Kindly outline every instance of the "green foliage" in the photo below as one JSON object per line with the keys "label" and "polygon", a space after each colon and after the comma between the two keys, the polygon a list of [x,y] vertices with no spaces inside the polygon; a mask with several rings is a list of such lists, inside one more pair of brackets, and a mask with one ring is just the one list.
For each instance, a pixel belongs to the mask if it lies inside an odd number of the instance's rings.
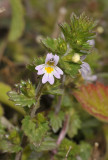
{"label": "green foliage", "polygon": [[1,141],[0,146],[0,150],[2,150],[4,152],[15,153],[19,152],[22,148],[18,145],[14,145],[8,141],[4,140],[1,140],[0,143]]}
{"label": "green foliage", "polygon": [[50,151],[56,148],[56,142],[53,138],[49,137],[46,137],[39,147],[37,148],[36,149],[37,152],[46,151]]}
{"label": "green foliage", "polygon": [[67,49],[67,45],[64,39],[60,38],[56,39],[49,38],[42,40],[43,45],[46,47],[49,52],[55,53],[59,55],[62,55],[66,53]]}
{"label": "green foliage", "polygon": [[11,1],[12,12],[13,12],[12,16],[13,14],[11,25],[10,31],[8,36],[8,40],[13,42],[14,41],[15,41],[22,36],[22,35],[24,28],[25,24],[24,17],[24,9],[22,3],[22,1],[20,0],[16,1],[18,0],[11,0],[10,3]]}
{"label": "green foliage", "polygon": [[37,57],[37,59],[36,57],[32,63],[27,65],[27,67],[30,71],[35,72],[36,72],[35,67],[38,65],[46,63],[45,62],[45,58],[39,57]]}
{"label": "green foliage", "polygon": [[52,86],[50,85],[45,86],[44,91],[43,89],[43,94],[47,94],[56,95],[62,95],[63,93],[63,89],[60,88],[60,85],[62,85],[58,82]]}
{"label": "green foliage", "polygon": [[82,128],[81,127],[81,121],[77,113],[75,113],[75,112],[72,108],[70,111],[69,109],[70,121],[69,119],[68,132],[67,133],[70,138],[72,138],[78,133],[78,129]]}
{"label": "green foliage", "polygon": [[[13,140],[12,142],[12,137],[10,140],[9,137],[10,135],[6,133],[4,126],[0,123],[0,149],[2,152],[6,152],[13,153],[17,152],[21,150],[21,148],[18,142],[17,144],[15,140],[15,144]],[[15,134],[14,138],[17,137]]]}
{"label": "green foliage", "polygon": [[56,158],[57,156],[57,160],[60,159],[61,160],[66,158],[66,155],[70,148],[70,151],[68,155],[68,159],[71,160],[72,160],[73,156],[74,158],[74,160],[75,160],[75,156],[77,155],[78,151],[78,146],[76,145],[77,144],[71,141],[66,138],[64,138],[64,139],[60,145],[58,151]]}
{"label": "green foliage", "polygon": [[12,91],[8,92],[8,96],[9,96],[11,101],[15,102],[15,105],[18,105],[24,107],[26,106],[31,107],[34,103],[35,105],[36,100],[35,99],[35,89],[31,82],[28,80],[27,82],[21,81],[21,84],[16,85],[17,89],[18,87],[19,93],[15,91]]}
{"label": "green foliage", "polygon": [[84,142],[81,142],[79,146],[79,157],[83,160],[88,160],[90,158],[91,152],[91,147],[88,143]]}
{"label": "green foliage", "polygon": [[64,114],[61,110],[58,114],[56,114],[52,111],[51,111],[48,116],[49,116],[50,120],[50,124],[52,128],[53,132],[57,133],[56,132],[62,127],[62,125],[64,118]]}
{"label": "green foliage", "polygon": [[71,108],[73,106],[73,102],[70,97],[71,96],[68,96],[65,92],[65,96],[64,94],[62,102],[62,107],[65,108],[66,106],[66,110],[68,108]]}
{"label": "green foliage", "polygon": [[38,148],[44,140],[44,139],[46,136],[49,129],[48,124],[47,122],[39,123],[34,123],[30,118],[30,116],[27,116],[23,119],[22,124],[22,128],[25,134],[29,139],[30,142],[33,143],[34,147]]}
{"label": "green foliage", "polygon": [[8,93],[11,89],[11,87],[10,86],[6,84],[1,82],[0,85],[0,90],[2,94],[0,94],[0,103],[1,101],[4,105],[5,104],[10,107],[22,114],[25,114],[24,110],[19,106],[18,108],[18,106],[14,106],[14,103],[10,101],[9,100],[9,96],[8,98],[7,91]]}
{"label": "green foliage", "polygon": [[91,146],[87,143],[82,142],[82,143],[78,145],[75,143],[65,138],[60,145],[57,155],[55,156],[57,159],[58,160],[62,160],[67,158],[69,160],[77,160],[79,157],[79,159],[88,160],[90,158],[91,150]]}
{"label": "green foliage", "polygon": [[84,13],[82,14],[78,17],[74,14],[72,14],[71,21],[70,25],[66,23],[65,23],[61,25],[60,26],[61,29],[65,37],[66,42],[68,43],[70,47],[74,50],[75,53],[87,54],[89,50],[91,47],[87,41],[94,38],[95,34],[96,33],[92,32],[92,28],[93,30],[94,28],[96,24],[97,23],[94,23],[92,19],[89,19]]}
{"label": "green foliage", "polygon": [[[22,134],[27,137],[26,147],[23,148],[24,152],[23,151],[22,159],[49,160],[53,155],[55,160],[61,160],[65,159],[72,160],[86,160],[90,159],[91,146],[87,143],[82,142],[78,131],[80,130],[85,139],[87,133],[85,130],[92,132],[87,126],[82,125],[83,120],[79,116],[76,105],[75,100],[72,96],[71,93],[76,86],[74,83],[73,79],[78,75],[80,67],[82,63],[80,59],[81,56],[90,53],[92,47],[88,41],[94,38],[95,34],[92,30],[94,29],[95,23],[84,14],[78,17],[74,13],[71,18],[70,24],[65,23],[60,25],[60,28],[63,33],[62,36],[56,39],[50,38],[43,39],[42,42],[43,45],[48,52],[59,55],[59,62],[57,65],[64,71],[64,75],[60,82],[56,80],[53,86],[47,84],[43,87],[40,82],[36,90],[35,86],[29,81],[21,81],[21,83],[16,85],[14,91],[8,92],[10,100],[20,107],[24,107],[27,115],[22,120],[22,124],[18,129],[18,131],[15,129],[6,133],[5,129],[1,124],[0,129],[0,149],[4,152],[14,153],[23,150],[18,144],[22,144],[21,139]],[[29,53],[35,54],[34,49],[31,48],[36,45],[39,55],[43,55],[43,50],[40,49],[36,43],[38,38],[33,35],[35,32],[38,33],[38,30],[34,30],[28,31],[31,26],[37,26],[35,22],[31,23],[31,14],[33,10],[34,14],[42,20],[42,23],[48,21],[50,22],[46,14],[42,16],[47,17],[44,21],[39,11],[38,15],[33,9],[34,7],[28,5],[31,4],[40,5],[40,2],[24,2],[24,6],[26,3],[26,10],[29,11],[30,21],[28,17],[27,20],[30,24],[26,27],[27,34],[25,33],[21,43],[16,41],[22,36],[24,27],[24,9],[20,0],[17,3],[17,0],[11,0],[11,4],[13,13],[11,27],[8,38],[9,42],[15,41],[15,43],[11,43],[9,47],[13,49],[12,52],[16,54],[12,58],[12,60],[15,59],[21,62],[20,58],[24,60],[25,58],[25,54]],[[105,99],[103,105],[101,101],[96,102],[93,98],[93,102],[92,104],[91,99],[92,95],[96,100],[99,98],[100,94],[99,94],[97,99],[97,92],[89,90],[82,90],[77,92],[78,97],[81,97],[79,101],[84,105],[89,102],[89,108],[87,105],[86,111],[93,107],[93,111],[89,113],[107,120],[107,113],[104,109],[104,115],[101,108],[97,109],[95,105],[99,104],[105,109],[107,99],[104,94],[106,90],[102,87],[98,90],[102,92],[102,95]],[[33,62],[26,67],[33,72],[38,72],[34,69],[37,65],[44,64],[46,55],[38,57],[37,54]],[[49,94],[53,95],[54,103],[47,106],[46,100],[43,100],[45,94]],[[53,112],[51,107],[54,106],[57,101],[57,99],[60,104],[60,110],[56,115],[54,110]],[[69,118],[67,124],[63,123],[65,119],[65,113]],[[21,64],[17,63],[16,62],[15,67],[20,67]],[[60,138],[62,139],[59,145],[57,143]],[[50,6],[52,2],[47,1],[48,5]],[[29,41],[25,40],[24,37],[29,38]],[[98,56],[94,61],[94,67]],[[30,40],[35,37],[35,41]],[[28,62],[30,58],[26,57]],[[35,111],[36,106],[37,107],[40,107]],[[94,103],[95,107],[91,106]],[[46,112],[42,113],[43,109]],[[43,0],[43,1],[45,5],[45,0]],[[12,44],[15,44],[13,48]],[[34,116],[32,113],[34,111]],[[91,113],[94,111],[96,113]],[[99,113],[97,116],[97,111]],[[77,136],[79,138],[76,140]],[[41,105],[44,103],[44,106]],[[33,156],[34,151],[35,155]],[[40,104],[40,106],[36,104]],[[84,129],[83,131],[80,129]],[[37,29],[41,30],[40,28]]]}
{"label": "green foliage", "polygon": [[74,77],[78,74],[78,70],[80,69],[80,64],[75,63],[61,60],[60,62],[60,66],[63,70],[65,74],[72,76],[70,77]]}

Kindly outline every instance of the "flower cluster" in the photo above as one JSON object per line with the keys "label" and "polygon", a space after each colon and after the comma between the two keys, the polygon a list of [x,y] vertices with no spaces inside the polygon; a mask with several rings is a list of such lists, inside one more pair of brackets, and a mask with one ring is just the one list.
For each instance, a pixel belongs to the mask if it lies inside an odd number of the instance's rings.
{"label": "flower cluster", "polygon": [[59,56],[55,55],[57,54],[53,55],[52,53],[48,53],[46,57],[45,64],[42,64],[35,67],[35,68],[38,72],[36,73],[39,75],[43,75],[42,82],[43,84],[47,82],[49,82],[51,85],[54,84],[54,76],[58,79],[62,78],[61,77],[62,74],[63,76],[63,71],[58,67],[57,66],[59,60]]}

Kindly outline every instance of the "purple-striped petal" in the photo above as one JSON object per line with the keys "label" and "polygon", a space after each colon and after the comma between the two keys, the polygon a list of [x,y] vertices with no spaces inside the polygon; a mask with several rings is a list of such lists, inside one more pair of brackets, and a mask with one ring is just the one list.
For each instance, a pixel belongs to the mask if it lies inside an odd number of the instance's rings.
{"label": "purple-striped petal", "polygon": [[48,80],[48,75],[49,74],[45,73],[42,79],[42,82],[43,84],[47,82]]}
{"label": "purple-striped petal", "polygon": [[53,75],[58,79],[60,79],[60,75],[55,69]]}
{"label": "purple-striped petal", "polygon": [[51,54],[53,53],[48,53],[46,57],[45,64],[52,58],[55,57]]}
{"label": "purple-striped petal", "polygon": [[63,71],[58,67],[56,65],[55,70],[61,75],[63,75]]}
{"label": "purple-striped petal", "polygon": [[59,60],[59,56],[57,56],[56,53],[54,57],[55,65],[57,65]]}
{"label": "purple-striped petal", "polygon": [[39,65],[35,67],[35,70],[39,70],[43,68],[44,66],[44,64],[40,64],[42,65]]}
{"label": "purple-striped petal", "polygon": [[53,74],[49,74],[48,81],[51,85],[54,84],[54,79]]}

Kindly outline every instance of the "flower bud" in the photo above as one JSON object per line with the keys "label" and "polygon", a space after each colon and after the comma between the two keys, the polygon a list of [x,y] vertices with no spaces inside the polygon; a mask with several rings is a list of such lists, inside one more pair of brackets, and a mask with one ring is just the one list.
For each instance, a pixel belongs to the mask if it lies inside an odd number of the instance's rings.
{"label": "flower bud", "polygon": [[72,61],[76,63],[80,61],[80,55],[77,53],[76,52],[72,58]]}

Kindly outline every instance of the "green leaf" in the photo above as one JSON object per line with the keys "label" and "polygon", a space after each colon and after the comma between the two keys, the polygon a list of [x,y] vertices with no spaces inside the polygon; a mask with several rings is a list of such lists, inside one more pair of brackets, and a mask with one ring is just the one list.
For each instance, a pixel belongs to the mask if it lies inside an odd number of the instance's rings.
{"label": "green leaf", "polygon": [[50,151],[56,148],[57,144],[56,146],[56,142],[53,138],[49,137],[46,137],[39,147],[35,150],[39,152],[44,151]]}
{"label": "green leaf", "polygon": [[[81,142],[81,144],[77,145],[75,142],[71,141],[66,138],[64,138],[64,139],[60,145],[58,149],[57,155],[55,156],[57,159],[58,160],[62,160],[67,158],[68,160],[77,160],[79,159],[84,160],[88,160],[90,157],[91,151],[91,147],[88,143],[84,142]],[[66,156],[67,154],[67,157]]]}
{"label": "green leaf", "polygon": [[53,111],[49,113],[50,123],[50,124],[52,128],[55,133],[62,127],[62,123],[64,119],[64,114],[61,110],[58,114],[55,114]]}
{"label": "green leaf", "polygon": [[65,37],[66,42],[67,42],[72,49],[77,53],[83,52],[81,53],[83,54],[87,54],[91,47],[91,46],[87,41],[94,38],[95,34],[93,31],[92,31],[96,24],[97,23],[94,23],[92,19],[88,18],[84,13],[82,14],[78,17],[74,14],[73,14],[71,18],[71,22],[70,25],[66,23],[65,23],[61,25],[60,26],[60,27]]}
{"label": "green leaf", "polygon": [[63,89],[60,88],[60,84],[61,86],[60,82],[58,82],[52,86],[51,85],[47,85],[45,89],[43,90],[43,94],[47,94],[56,95],[62,95],[63,93]]}
{"label": "green leaf", "polygon": [[7,93],[8,92],[12,89],[11,88],[10,86],[6,84],[1,82],[0,85],[0,90],[2,94],[0,94],[0,102],[7,105],[8,106],[12,108],[20,113],[24,115],[25,113],[26,112],[22,109],[24,108],[21,108],[19,105],[19,107],[14,105],[14,103],[10,101],[8,96]]}
{"label": "green leaf", "polygon": [[60,38],[56,39],[49,38],[42,40],[43,45],[46,47],[49,52],[55,53],[59,55],[62,55],[66,53],[67,49],[67,45],[64,39]]}
{"label": "green leaf", "polygon": [[46,136],[49,129],[48,123],[47,122],[41,123],[40,123],[36,125],[37,124],[33,122],[30,118],[30,116],[27,116],[23,119],[22,124],[22,128],[26,136],[28,136],[30,142],[34,144],[35,147],[39,147],[44,140],[44,139]]}
{"label": "green leaf", "polygon": [[[20,151],[22,149],[19,144],[18,142],[17,144],[15,140],[15,143],[10,141],[9,136],[10,136],[5,130],[4,126],[0,123],[0,149],[2,152],[6,152],[13,153]],[[15,134],[14,139],[16,136]]]}
{"label": "green leaf", "polygon": [[27,82],[21,81],[21,84],[17,84],[16,86],[20,91],[18,94],[16,91],[12,91],[8,92],[8,95],[11,101],[15,102],[15,106],[16,105],[24,107],[26,106],[30,107],[34,104],[36,103],[35,96],[35,89],[31,82],[28,80]]}
{"label": "green leaf", "polygon": [[76,75],[77,77],[78,72],[79,74],[80,64],[75,63],[61,60],[60,62],[60,66],[64,72],[65,74],[69,75],[74,78]]}
{"label": "green leaf", "polygon": [[8,36],[8,40],[13,42],[14,41],[15,41],[22,36],[22,34],[24,30],[25,25],[24,14],[24,9],[22,3],[22,1],[20,0],[12,0],[10,1],[11,3],[12,11],[13,15],[12,13],[12,19],[10,31]]}
{"label": "green leaf", "polygon": [[35,67],[38,65],[46,63],[45,62],[45,57],[41,58],[43,57],[38,57],[34,59],[33,63],[27,65],[27,69],[28,69],[33,72],[36,72]]}
{"label": "green leaf", "polygon": [[72,99],[67,95],[65,94],[63,97],[62,102],[62,106],[65,107],[72,107],[73,103]]}
{"label": "green leaf", "polygon": [[10,98],[11,101],[15,102],[15,105],[25,107],[26,106],[31,107],[34,103],[35,105],[36,101],[35,98],[26,97],[26,96],[22,94],[18,94],[18,93],[14,91],[10,91],[9,93],[8,91],[8,94]]}
{"label": "green leaf", "polygon": [[83,160],[88,160],[90,157],[91,153],[91,149],[92,149],[90,145],[91,144],[89,144],[85,142],[81,142],[79,146],[79,150],[78,148],[79,152],[79,153],[77,157],[81,157],[79,158]]}
{"label": "green leaf", "polygon": [[70,118],[69,122],[68,129],[67,133],[70,138],[72,138],[78,133],[78,129],[82,128],[81,127],[81,119],[80,121],[78,114],[77,116],[77,112],[76,114],[75,112],[72,108],[70,111],[69,109]]}
{"label": "green leaf", "polygon": [[[57,155],[55,156],[59,159],[56,160],[61,160],[66,158],[66,155],[68,152],[69,151],[68,158],[67,156],[68,160],[77,160],[76,157],[76,156],[78,153],[78,145],[75,143],[71,141],[66,138],[64,138],[64,139],[60,145],[58,149]],[[70,149],[70,151],[68,150]]]}
{"label": "green leaf", "polygon": [[11,143],[8,141],[4,140],[0,140],[0,150],[3,152],[16,153],[20,151],[22,149],[19,145],[15,145]]}

